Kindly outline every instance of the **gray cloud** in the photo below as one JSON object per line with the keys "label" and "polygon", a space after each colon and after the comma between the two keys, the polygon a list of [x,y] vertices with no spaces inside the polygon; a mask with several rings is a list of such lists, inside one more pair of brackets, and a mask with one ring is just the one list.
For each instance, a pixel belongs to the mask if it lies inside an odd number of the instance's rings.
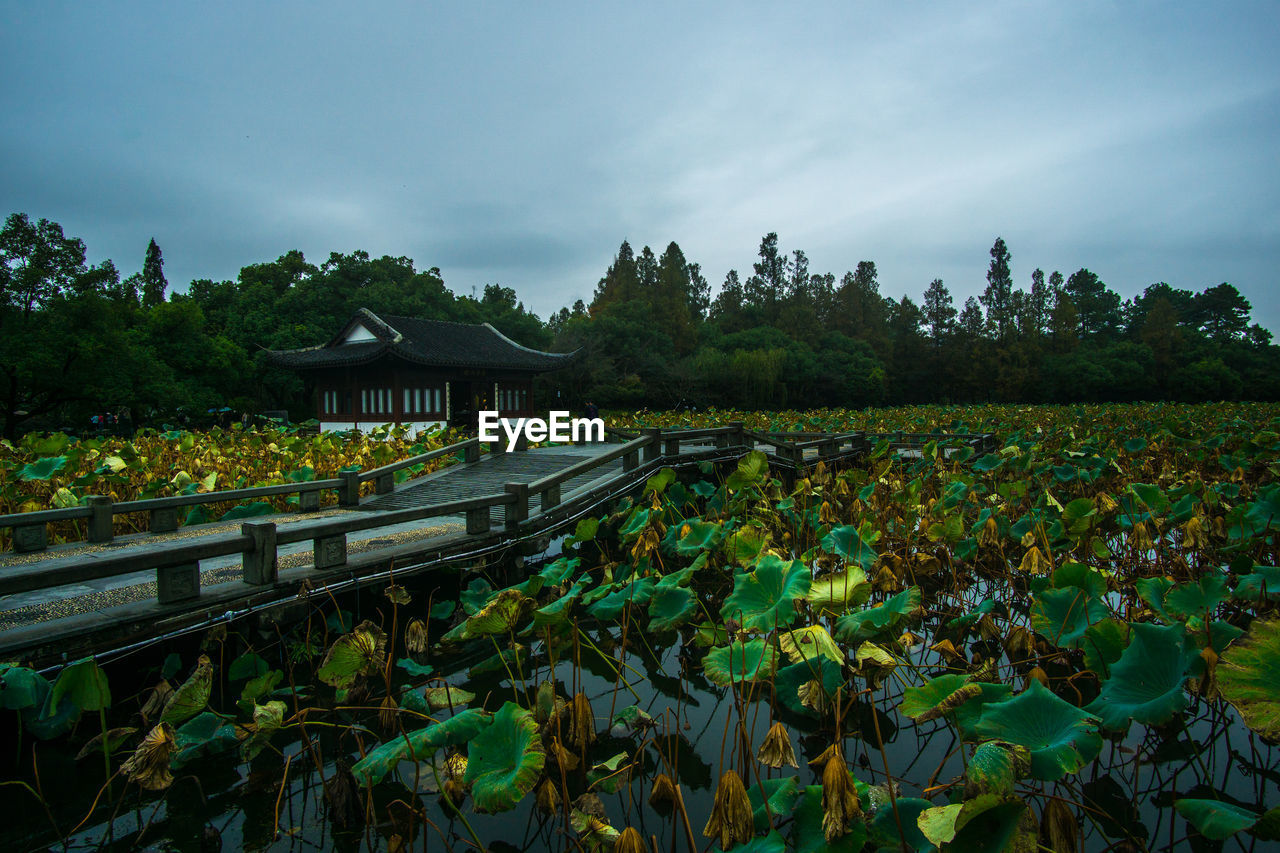
{"label": "gray cloud", "polygon": [[163,4],[23,4],[8,0],[0,40],[0,208],[57,220],[87,243],[93,260],[111,256],[125,273],[138,269],[148,238],[160,242],[171,282],[234,277],[239,267],[299,248],[314,261],[351,249],[413,257],[420,268],[438,266],[459,294],[494,280],[513,287],[542,315],[589,294],[623,239],[660,251],[673,238],[716,285],[730,267],[749,271],[761,235],[777,230],[785,247],[806,249],[814,269],[841,273],[863,259],[876,260],[886,294],[918,296],[933,277],[943,277],[960,299],[981,289],[992,240],[1003,235],[1013,249],[1015,277],[1025,285],[1033,268],[1092,269],[1126,296],[1159,279],[1191,289],[1231,280],[1255,303],[1255,318],[1280,331],[1278,185],[1273,149],[1280,123],[1277,59],[1271,41],[1280,13],[1271,3],[1223,7],[1088,3],[903,4],[871,12],[841,4],[606,7],[485,5],[221,4],[199,10]]}

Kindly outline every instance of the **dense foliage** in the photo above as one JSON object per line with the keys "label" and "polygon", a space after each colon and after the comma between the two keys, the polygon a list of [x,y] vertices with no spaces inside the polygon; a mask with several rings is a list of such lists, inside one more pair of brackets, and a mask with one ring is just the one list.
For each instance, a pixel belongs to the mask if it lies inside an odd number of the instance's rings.
{"label": "dense foliage", "polygon": [[[559,559],[512,578],[486,567],[455,596],[432,583],[392,585],[361,622],[316,594],[311,617],[277,641],[259,632],[210,631],[201,657],[166,659],[153,689],[125,699],[112,689],[110,668],[77,661],[50,681],[21,666],[3,670],[4,700],[42,754],[89,711],[71,746],[116,779],[73,807],[47,801],[51,821],[76,826],[74,843],[93,843],[109,828],[120,845],[237,824],[245,847],[292,844],[399,850],[440,843],[446,848],[641,850],[652,834],[662,849],[704,849],[712,838],[725,850],[1004,850],[1205,849],[1206,840],[1280,838],[1274,779],[1280,730],[1280,573],[1280,409],[1271,405],[1032,407],[938,413],[974,425],[1004,415],[998,451],[979,456],[942,438],[900,458],[882,443],[864,465],[784,479],[755,451],[730,468],[656,472],[638,495],[578,522]],[[234,795],[190,800],[191,779],[229,779]],[[796,414],[797,423],[856,426],[829,412]]]}
{"label": "dense foliage", "polygon": [[333,253],[318,266],[297,251],[242,268],[235,281],[193,280],[183,293],[168,293],[160,247],[150,241],[141,272],[122,279],[112,262],[87,267],[84,246],[54,223],[13,213],[0,231],[0,419],[10,440],[31,428],[83,430],[94,413],[127,411],[131,424],[198,423],[210,409],[289,410],[296,421],[312,416],[314,402],[299,376],[267,366],[261,350],[317,345],[331,339],[361,306],[385,313],[491,324],[523,345],[560,351],[585,349],[576,366],[545,378],[542,390],[579,409],[588,400],[607,407],[735,406],[750,409],[926,402],[1019,401],[1025,402],[1280,399],[1280,354],[1268,331],[1250,321],[1250,303],[1228,282],[1194,293],[1158,283],[1126,301],[1086,268],[1067,276],[1035,270],[1027,289],[1013,286],[1005,241],[993,245],[985,292],[958,307],[942,280],[932,281],[919,301],[884,297],[875,264],[866,260],[840,278],[811,272],[804,251],[782,252],[776,233],[764,237],[750,277],[730,270],[715,297],[701,270],[673,241],[659,256],[646,246],[637,255],[625,241],[591,297],[542,321],[526,309],[513,289],[490,283],[478,297],[454,295],[435,268],[419,271],[410,258]]}

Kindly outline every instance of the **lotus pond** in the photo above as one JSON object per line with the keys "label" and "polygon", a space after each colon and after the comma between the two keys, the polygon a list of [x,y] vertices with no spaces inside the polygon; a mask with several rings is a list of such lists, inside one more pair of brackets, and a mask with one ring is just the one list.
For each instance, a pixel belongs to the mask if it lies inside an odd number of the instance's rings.
{"label": "lotus pond", "polygon": [[0,838],[10,849],[535,850],[1265,850],[1280,837],[1280,579],[1276,538],[1280,530],[1280,424],[1275,407],[1120,407],[1083,420],[1078,409],[1032,409],[1004,424],[999,452],[976,458],[927,444],[919,458],[899,459],[881,445],[865,465],[785,480],[756,452],[730,467],[659,471],[636,494],[579,521],[550,557],[528,569],[478,563],[465,575],[416,575],[360,597],[311,596],[289,622],[231,623],[169,645],[40,674],[16,664],[2,668],[6,815]]}

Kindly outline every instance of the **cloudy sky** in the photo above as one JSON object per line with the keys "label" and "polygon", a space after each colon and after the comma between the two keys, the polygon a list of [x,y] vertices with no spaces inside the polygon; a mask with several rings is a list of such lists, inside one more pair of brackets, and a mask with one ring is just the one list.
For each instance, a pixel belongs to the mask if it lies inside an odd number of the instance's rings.
{"label": "cloudy sky", "polygon": [[396,3],[33,3],[3,0],[0,32],[0,216],[16,211],[54,220],[87,244],[91,261],[112,258],[125,275],[140,268],[148,239],[157,239],[176,289],[195,278],[233,279],[241,266],[300,249],[315,263],[334,251],[410,256],[421,269],[437,265],[458,294],[494,281],[512,287],[541,316],[590,293],[624,239],[659,251],[674,239],[716,287],[731,267],[748,273],[762,234],[776,230],[784,250],[805,249],[813,271],[843,273],[865,258],[877,262],[884,294],[918,298],[933,277],[943,278],[960,300],[982,290],[990,245],[1002,235],[1012,250],[1015,282],[1027,287],[1032,269],[1091,269],[1126,297],[1159,280],[1192,290],[1230,280],[1255,304],[1255,318],[1280,333],[1280,185],[1276,156],[1280,137],[1280,3],[1197,4],[1073,2],[816,4]]}

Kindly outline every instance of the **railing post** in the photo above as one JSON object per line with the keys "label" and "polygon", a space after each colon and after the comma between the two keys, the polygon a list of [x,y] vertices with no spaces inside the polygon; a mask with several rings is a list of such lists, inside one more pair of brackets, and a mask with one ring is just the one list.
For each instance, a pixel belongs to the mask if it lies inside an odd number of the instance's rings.
{"label": "railing post", "polygon": [[561,488],[560,484],[555,484],[544,490],[541,494],[541,511],[545,512],[559,505],[561,500]]}
{"label": "railing post", "polygon": [[360,475],[359,471],[340,470],[337,477],[342,481],[339,491],[339,505],[343,507],[354,507],[359,505]]}
{"label": "railing post", "polygon": [[379,495],[388,494],[394,490],[394,474],[390,473],[377,475],[375,482],[375,493]]}
{"label": "railing post", "polygon": [[468,510],[466,513],[466,533],[472,535],[489,533],[491,526],[491,512],[490,508],[486,506]]}
{"label": "railing post", "polygon": [[277,569],[276,524],[269,522],[244,522],[242,526],[242,535],[247,535],[253,538],[253,548],[243,553],[243,581],[253,585],[271,585],[277,580]]}
{"label": "railing post", "polygon": [[629,472],[634,470],[638,467],[639,461],[639,454],[635,449],[625,454],[623,458],[623,466],[624,472]]}
{"label": "railing post", "polygon": [[661,428],[645,428],[642,432],[643,435],[648,436],[650,440],[643,450],[643,461],[646,463],[656,460],[660,455],[661,443]]}
{"label": "railing post", "polygon": [[167,604],[199,597],[200,592],[200,580],[199,563],[194,562],[183,564],[157,567],[157,599],[160,604]]}
{"label": "railing post", "polygon": [[48,542],[46,523],[16,525],[11,528],[14,549],[15,553],[27,553],[46,550]]}
{"label": "railing post", "polygon": [[345,534],[340,533],[335,535],[318,537],[313,540],[313,560],[314,568],[318,570],[344,565],[347,561],[347,539]]}
{"label": "railing post", "polygon": [[732,421],[729,425],[733,430],[730,436],[731,446],[746,446],[745,425],[744,421]]}
{"label": "railing post", "polygon": [[478,439],[468,443],[464,449],[464,462],[469,463],[480,461],[480,444]]}
{"label": "railing post", "polygon": [[516,439],[514,451],[519,452],[528,450],[529,443],[527,435],[522,430]]}
{"label": "railing post", "polygon": [[527,483],[508,483],[503,487],[506,493],[515,497],[514,501],[505,505],[504,516],[504,527],[509,532],[516,532],[521,524],[528,519],[529,509],[529,488]]}
{"label": "railing post", "polygon": [[88,528],[88,541],[94,543],[111,542],[113,533],[112,499],[108,496],[93,495],[87,497],[86,502],[91,512]]}
{"label": "railing post", "polygon": [[311,490],[299,490],[299,512],[314,512],[319,510],[320,506],[320,491],[312,488]]}
{"label": "railing post", "polygon": [[663,438],[663,455],[669,458],[674,458],[680,456],[680,438],[677,436],[669,436]]}
{"label": "railing post", "polygon": [[148,530],[151,534],[171,532],[177,529],[178,525],[177,511],[176,507],[164,507],[150,510]]}

